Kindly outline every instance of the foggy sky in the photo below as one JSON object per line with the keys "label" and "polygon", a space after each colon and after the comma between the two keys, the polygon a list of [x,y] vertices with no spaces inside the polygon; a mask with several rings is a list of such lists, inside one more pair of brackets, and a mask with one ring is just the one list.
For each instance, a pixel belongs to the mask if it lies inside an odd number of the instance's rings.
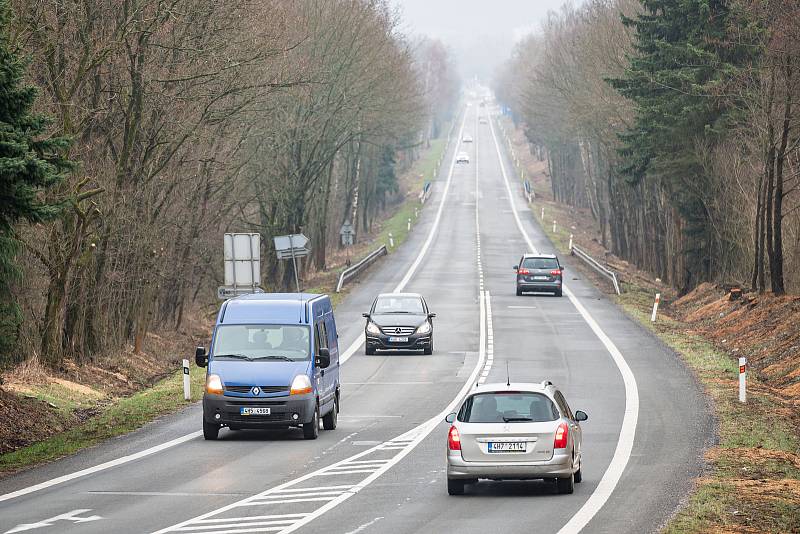
{"label": "foggy sky", "polygon": [[484,80],[489,80],[496,67],[508,57],[515,41],[527,34],[537,31],[548,10],[557,10],[566,0],[390,0],[400,10],[403,32],[408,35],[424,35],[441,39],[454,53],[460,70],[465,79],[476,75]]}

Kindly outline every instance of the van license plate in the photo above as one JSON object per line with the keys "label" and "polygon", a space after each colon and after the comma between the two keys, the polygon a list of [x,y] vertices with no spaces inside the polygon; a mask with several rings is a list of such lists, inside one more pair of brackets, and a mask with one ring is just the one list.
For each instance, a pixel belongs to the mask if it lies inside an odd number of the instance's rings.
{"label": "van license plate", "polygon": [[388,341],[391,342],[404,343],[408,342],[408,337],[389,337]]}
{"label": "van license plate", "polygon": [[240,407],[240,415],[271,415],[271,409],[264,407]]}
{"label": "van license plate", "polygon": [[526,448],[526,442],[488,442],[488,450],[490,453],[495,452],[525,452]]}

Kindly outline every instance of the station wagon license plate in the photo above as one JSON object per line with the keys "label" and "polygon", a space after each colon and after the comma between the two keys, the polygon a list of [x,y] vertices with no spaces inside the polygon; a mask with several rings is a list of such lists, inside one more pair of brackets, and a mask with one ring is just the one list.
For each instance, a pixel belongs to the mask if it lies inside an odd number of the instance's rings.
{"label": "station wagon license plate", "polygon": [[267,407],[240,407],[240,415],[271,415],[271,409]]}
{"label": "station wagon license plate", "polygon": [[391,342],[404,343],[408,342],[408,337],[395,337],[393,336],[388,338],[388,341]]}
{"label": "station wagon license plate", "polygon": [[526,448],[526,442],[488,442],[488,452],[492,453],[501,452],[525,452]]}
{"label": "station wagon license plate", "polygon": [[546,280],[549,278],[546,276],[534,276],[534,279],[537,280]]}

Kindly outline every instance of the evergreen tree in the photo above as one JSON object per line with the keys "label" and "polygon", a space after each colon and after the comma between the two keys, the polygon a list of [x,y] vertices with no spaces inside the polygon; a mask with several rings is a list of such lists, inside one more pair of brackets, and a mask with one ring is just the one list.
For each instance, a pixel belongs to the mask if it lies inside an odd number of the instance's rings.
{"label": "evergreen tree", "polygon": [[684,250],[687,272],[683,287],[688,288],[709,277],[711,268],[709,248],[714,245],[709,216],[704,199],[709,192],[708,177],[700,158],[699,147],[712,147],[724,131],[729,115],[722,99],[716,97],[717,88],[730,73],[740,52],[725,44],[729,10],[726,0],[642,0],[643,11],[636,19],[624,19],[625,24],[636,28],[635,51],[625,77],[609,81],[623,95],[633,100],[636,106],[635,125],[621,136],[621,174],[632,184],[638,184],[644,180],[655,180],[659,189],[665,193],[684,221]]}
{"label": "evergreen tree", "polygon": [[60,205],[47,202],[43,194],[45,189],[61,181],[65,172],[71,167],[64,157],[68,143],[65,138],[46,138],[47,119],[32,110],[37,93],[34,87],[24,82],[25,63],[14,50],[9,38],[9,28],[12,16],[8,1],[0,0],[0,362],[9,360],[8,354],[14,347],[22,317],[11,290],[12,284],[21,280],[21,273],[14,260],[19,250],[19,243],[15,236],[14,225],[23,219],[33,223],[44,221],[58,214]]}

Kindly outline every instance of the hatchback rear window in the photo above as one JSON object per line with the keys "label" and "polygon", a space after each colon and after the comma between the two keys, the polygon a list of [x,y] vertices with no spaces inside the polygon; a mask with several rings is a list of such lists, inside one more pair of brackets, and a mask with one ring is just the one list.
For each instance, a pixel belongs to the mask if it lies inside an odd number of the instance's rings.
{"label": "hatchback rear window", "polygon": [[488,423],[517,421],[524,422],[540,422],[553,421],[559,418],[559,414],[554,404],[546,395],[529,392],[488,392],[473,395],[466,400],[458,415],[459,421],[473,423]]}
{"label": "hatchback rear window", "polygon": [[532,269],[555,269],[559,268],[558,261],[554,258],[527,258],[523,261],[522,266],[523,268]]}

